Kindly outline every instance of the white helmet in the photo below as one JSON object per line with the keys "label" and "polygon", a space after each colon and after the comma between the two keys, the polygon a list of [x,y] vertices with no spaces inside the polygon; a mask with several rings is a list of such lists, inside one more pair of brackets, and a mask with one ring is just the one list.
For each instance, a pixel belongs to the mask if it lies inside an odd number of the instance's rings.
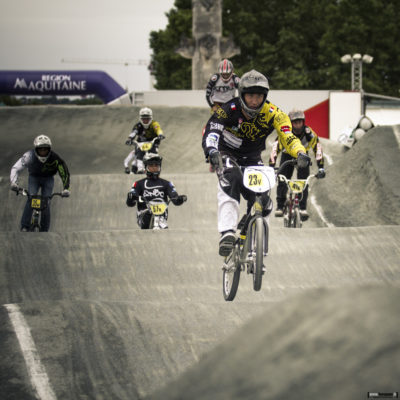
{"label": "white helmet", "polygon": [[[47,160],[50,155],[52,145],[51,141],[49,137],[45,135],[38,135],[34,140],[35,155],[39,160],[39,161],[43,163],[47,161]],[[37,150],[40,148],[48,148],[49,150],[46,156],[39,155]]]}
{"label": "white helmet", "polygon": [[221,76],[221,77],[224,82],[228,82],[231,77],[232,77],[233,71],[233,65],[231,61],[227,59],[223,59],[219,64],[218,71]]}
{"label": "white helmet", "polygon": [[[140,109],[139,116],[141,124],[143,125],[146,130],[150,125],[152,121],[153,114],[151,109],[147,107],[143,107],[145,108]],[[145,119],[148,122],[144,122]]]}

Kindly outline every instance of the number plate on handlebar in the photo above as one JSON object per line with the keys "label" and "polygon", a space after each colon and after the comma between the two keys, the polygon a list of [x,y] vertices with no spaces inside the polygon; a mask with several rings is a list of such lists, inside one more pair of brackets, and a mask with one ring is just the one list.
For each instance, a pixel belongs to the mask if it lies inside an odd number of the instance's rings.
{"label": "number plate on handlebar", "polygon": [[261,193],[265,192],[269,190],[274,186],[276,181],[274,169],[270,167],[266,166],[256,166],[252,167],[246,167],[243,176],[243,182],[244,186],[254,192]]}
{"label": "number plate on handlebar", "polygon": [[153,144],[152,142],[145,142],[140,146],[142,151],[145,152],[149,151],[151,148]]}
{"label": "number plate on handlebar", "polygon": [[36,209],[40,209],[41,207],[41,199],[39,198],[32,198],[31,201],[31,207]]}
{"label": "number plate on handlebar", "polygon": [[164,203],[161,203],[157,204],[149,204],[150,207],[153,214],[154,215],[160,215],[164,214],[167,208],[167,205]]}
{"label": "number plate on handlebar", "polygon": [[299,193],[303,192],[305,184],[305,181],[296,181],[290,180],[289,182],[288,180],[288,184],[290,188],[290,190],[294,193]]}

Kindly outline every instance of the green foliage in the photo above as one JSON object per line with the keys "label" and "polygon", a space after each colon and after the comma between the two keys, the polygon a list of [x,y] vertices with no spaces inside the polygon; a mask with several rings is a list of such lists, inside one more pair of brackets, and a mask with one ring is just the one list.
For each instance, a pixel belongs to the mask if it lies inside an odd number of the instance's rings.
{"label": "green foliage", "polygon": [[[240,75],[249,70],[255,68],[269,77],[271,88],[285,90],[302,89],[315,90],[320,89],[347,90],[351,88],[351,64],[342,64],[340,58],[345,54],[369,54],[374,57],[372,64],[363,64],[363,89],[368,92],[399,97],[400,79],[400,53],[397,48],[400,38],[400,0],[271,0],[266,3],[254,0],[239,1],[235,0],[223,0],[223,36],[232,35],[236,45],[240,47],[242,53],[232,58],[236,73]],[[185,59],[175,53],[182,37],[191,37],[191,0],[176,0],[173,8],[167,15],[169,22],[165,30],[151,32],[150,45],[153,51],[153,72],[157,80],[157,89],[191,89],[191,60]]]}

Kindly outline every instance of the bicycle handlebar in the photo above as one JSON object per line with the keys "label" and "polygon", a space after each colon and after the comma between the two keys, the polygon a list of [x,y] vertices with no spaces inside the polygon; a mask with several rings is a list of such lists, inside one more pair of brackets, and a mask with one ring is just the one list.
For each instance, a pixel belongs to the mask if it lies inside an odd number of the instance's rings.
{"label": "bicycle handlebar", "polygon": [[[16,195],[18,195],[20,194],[24,196],[31,197],[35,195],[30,195],[27,189],[23,188],[18,188],[18,190],[16,190]],[[64,195],[60,192],[55,192],[50,195],[51,196],[45,196],[50,199],[54,197],[55,196],[66,197],[68,196],[62,196]]]}

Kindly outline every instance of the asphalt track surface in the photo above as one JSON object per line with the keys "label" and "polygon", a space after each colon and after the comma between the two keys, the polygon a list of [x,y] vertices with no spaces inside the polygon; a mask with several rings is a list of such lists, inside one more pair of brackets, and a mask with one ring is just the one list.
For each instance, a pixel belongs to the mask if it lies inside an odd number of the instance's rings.
{"label": "asphalt track surface", "polygon": [[[159,150],[163,157],[163,176],[173,181],[179,193],[188,195],[188,202],[180,207],[170,206],[169,231],[140,231],[136,225],[135,211],[125,206],[125,196],[136,176],[123,174],[122,161],[130,149],[123,144],[138,114],[138,107],[25,107],[0,109],[0,192],[2,197],[0,237],[0,389],[2,399],[41,399],[32,383],[32,377],[11,320],[11,306],[17,305],[29,328],[36,356],[42,365],[54,398],[65,399],[365,399],[368,392],[400,391],[400,337],[399,333],[400,269],[400,168],[399,127],[379,127],[372,130],[350,150],[323,139],[324,149],[330,159],[325,180],[314,181],[311,192],[319,212],[309,203],[310,218],[301,230],[282,228],[282,219],[270,218],[270,248],[261,292],[252,291],[250,276],[242,276],[236,299],[231,304],[223,301],[221,262],[217,252],[218,234],[216,228],[216,177],[208,172],[200,146],[201,130],[209,114],[207,109],[154,107],[154,116],[163,127],[166,137]],[[9,191],[9,172],[12,165],[31,145],[33,138],[42,131],[52,138],[55,150],[67,161],[71,171],[71,198],[55,198],[52,203],[52,224],[50,233],[28,234],[17,231],[25,200]]]}

